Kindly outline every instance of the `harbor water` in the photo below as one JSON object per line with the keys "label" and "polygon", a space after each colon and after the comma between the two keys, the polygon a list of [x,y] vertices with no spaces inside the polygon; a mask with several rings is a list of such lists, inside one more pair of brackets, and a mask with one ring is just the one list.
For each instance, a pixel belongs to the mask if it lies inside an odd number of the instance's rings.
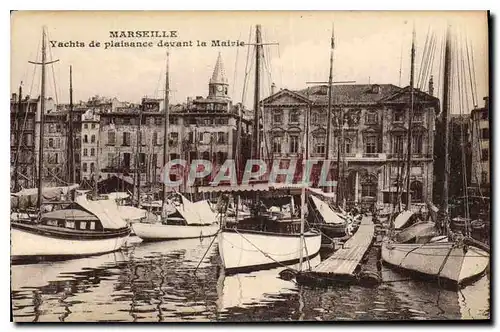
{"label": "harbor water", "polygon": [[[401,320],[452,319],[488,319],[490,315],[490,280],[489,273],[460,291],[441,290],[436,284],[413,280],[383,266],[382,271],[383,284],[376,288],[366,288],[357,286],[316,289],[296,285],[293,281],[279,280],[278,275],[282,268],[225,276],[221,268],[216,242],[211,246],[211,239],[199,239],[149,243],[141,243],[138,238],[133,237],[122,251],[91,257],[62,261],[15,265],[11,267],[12,310],[14,322],[117,322],[242,321],[247,322],[260,321]],[[310,264],[318,264],[319,255]]]}

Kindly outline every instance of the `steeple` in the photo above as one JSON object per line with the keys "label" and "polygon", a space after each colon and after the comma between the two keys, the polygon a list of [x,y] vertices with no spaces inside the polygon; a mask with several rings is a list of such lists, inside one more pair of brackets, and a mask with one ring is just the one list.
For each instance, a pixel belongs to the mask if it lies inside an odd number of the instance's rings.
{"label": "steeple", "polygon": [[213,73],[209,81],[209,93],[208,98],[228,98],[228,81],[226,77],[221,55],[219,51]]}

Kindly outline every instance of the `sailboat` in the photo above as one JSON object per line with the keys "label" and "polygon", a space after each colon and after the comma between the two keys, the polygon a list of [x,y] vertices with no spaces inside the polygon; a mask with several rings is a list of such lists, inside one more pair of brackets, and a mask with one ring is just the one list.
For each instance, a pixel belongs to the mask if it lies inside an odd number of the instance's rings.
{"label": "sailboat", "polygon": [[[435,241],[431,240],[423,244],[415,243],[399,243],[387,238],[382,244],[381,256],[384,263],[397,268],[408,271],[416,275],[434,279],[453,287],[460,287],[484,273],[488,266],[490,260],[488,247],[479,244],[471,239],[460,234],[454,235],[449,230],[448,203],[448,175],[445,171],[443,203],[444,224],[446,232],[445,240]],[[450,56],[451,50],[449,36],[447,32],[445,47],[443,109],[443,120],[445,124],[445,170],[449,170],[449,137],[448,116],[450,100],[448,91],[451,79],[450,70]],[[415,33],[414,31],[411,54],[411,71],[410,82],[411,100],[410,119],[411,119],[414,101],[413,97],[413,74],[415,51],[414,43]]]}
{"label": "sailboat", "polygon": [[[278,266],[298,263],[302,265],[303,260],[315,257],[319,252],[321,245],[321,233],[313,229],[306,230],[304,217],[305,211],[305,185],[301,185],[301,217],[282,219],[271,213],[262,212],[258,209],[253,210],[252,216],[240,219],[236,214],[237,227],[223,227],[219,233],[218,238],[219,251],[224,270],[226,275],[242,272],[246,272],[270,268]],[[261,119],[259,114],[260,100],[260,79],[261,53],[263,46],[261,39],[261,25],[256,25],[256,46],[254,106],[254,124],[259,124]],[[261,144],[258,125],[254,125],[254,138],[252,153],[252,159],[260,159],[260,148]],[[295,224],[300,221],[300,233],[291,226],[291,230],[286,230],[287,226]],[[258,195],[253,192],[254,206],[259,206]],[[242,189],[236,187],[234,191]],[[239,207],[235,206],[237,212]],[[250,187],[250,191],[255,190]]]}
{"label": "sailboat", "polygon": [[47,193],[42,186],[43,181],[42,177],[44,162],[44,146],[43,142],[44,132],[45,104],[45,66],[50,63],[46,59],[46,33],[44,27],[42,35],[42,63],[35,63],[42,65],[41,90],[40,101],[41,101],[39,158],[38,171],[38,184],[36,201],[38,214],[35,218],[11,218],[11,257],[13,261],[46,257],[63,258],[104,253],[117,250],[124,244],[130,233],[130,229],[120,217],[114,201],[105,200],[97,201],[87,200],[85,195],[77,196],[74,202],[65,201],[59,206],[67,206],[61,209],[43,213],[42,209]]}
{"label": "sailboat", "polygon": [[[166,184],[163,184],[163,196],[162,203],[161,220],[150,223],[144,222],[134,223],[132,226],[134,232],[137,236],[146,241],[157,241],[182,239],[199,238],[215,236],[219,229],[217,220],[217,216],[211,209],[209,203],[205,200],[194,203],[190,201],[180,193],[176,193],[171,196],[176,199],[169,199]],[[164,130],[165,131],[163,144],[164,164],[167,164],[169,154],[168,150],[169,118],[169,53],[167,53],[167,62],[165,82],[165,88],[164,103],[165,107]],[[177,211],[173,213],[172,207]]]}

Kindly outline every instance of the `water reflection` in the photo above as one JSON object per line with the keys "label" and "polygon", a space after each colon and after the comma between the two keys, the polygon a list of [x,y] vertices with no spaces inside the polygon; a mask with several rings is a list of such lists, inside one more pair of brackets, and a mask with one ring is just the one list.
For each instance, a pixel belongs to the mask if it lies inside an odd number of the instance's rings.
{"label": "water reflection", "polygon": [[[163,322],[174,321],[257,321],[298,320],[353,320],[489,318],[489,275],[459,292],[445,291],[426,283],[410,280],[388,269],[382,271],[384,281],[399,281],[385,283],[377,289],[368,289],[354,286],[332,288],[327,290],[299,287],[293,282],[279,279],[278,274],[283,268],[226,276],[221,269],[216,244],[210,246],[211,239],[198,239],[151,243],[142,243],[136,238],[132,238],[129,246],[120,252],[60,262],[12,266],[12,297],[14,318],[16,322],[93,321]],[[318,257],[312,261],[313,266],[319,262]]]}

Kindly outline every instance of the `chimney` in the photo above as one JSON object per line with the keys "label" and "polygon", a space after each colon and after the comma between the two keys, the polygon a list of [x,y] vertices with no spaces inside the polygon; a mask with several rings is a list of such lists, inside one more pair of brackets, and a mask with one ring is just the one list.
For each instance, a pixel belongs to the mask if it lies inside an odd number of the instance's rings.
{"label": "chimney", "polygon": [[276,84],[273,82],[271,85],[271,95],[274,95],[276,91]]}
{"label": "chimney", "polygon": [[434,91],[434,87],[433,76],[431,75],[429,80],[428,87],[428,93],[433,96]]}

